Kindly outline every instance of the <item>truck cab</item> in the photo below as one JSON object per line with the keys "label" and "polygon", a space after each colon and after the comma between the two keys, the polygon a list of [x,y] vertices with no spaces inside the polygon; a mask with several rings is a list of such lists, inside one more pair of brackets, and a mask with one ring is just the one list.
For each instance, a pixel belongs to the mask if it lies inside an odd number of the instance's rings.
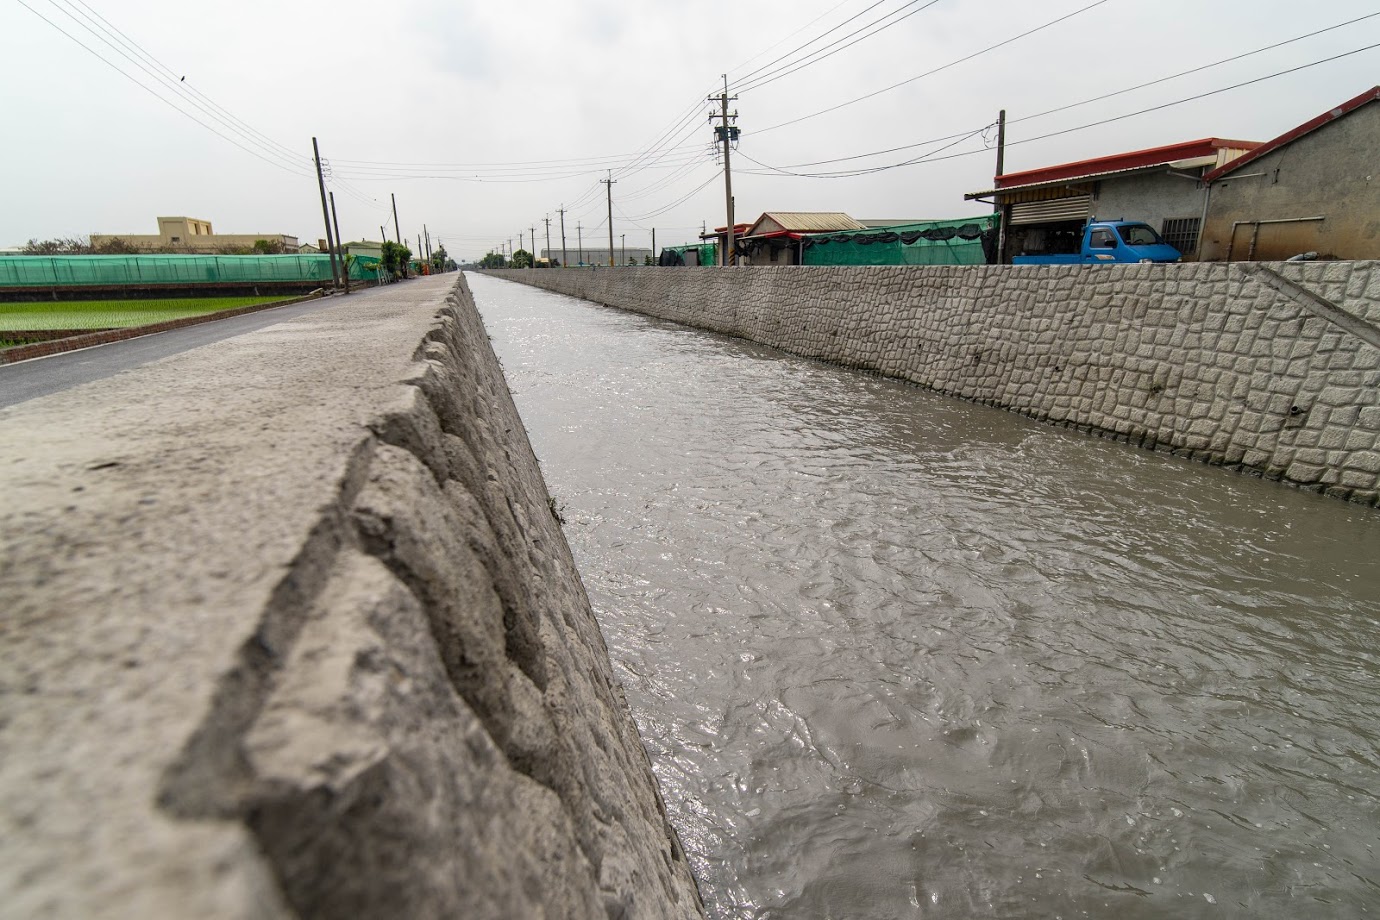
{"label": "truck cab", "polygon": [[1014,257],[1011,262],[1018,265],[1045,264],[1072,264],[1157,263],[1176,262],[1180,260],[1180,253],[1166,243],[1153,228],[1142,222],[1121,220],[1109,221],[1093,220],[1084,227],[1079,252],[1038,255],[1023,255]]}

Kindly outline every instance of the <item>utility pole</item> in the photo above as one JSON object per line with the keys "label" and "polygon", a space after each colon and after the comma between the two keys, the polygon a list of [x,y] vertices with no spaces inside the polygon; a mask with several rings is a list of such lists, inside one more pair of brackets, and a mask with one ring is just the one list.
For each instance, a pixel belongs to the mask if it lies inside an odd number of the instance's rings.
{"label": "utility pole", "polygon": [[334,251],[334,242],[332,236],[331,224],[318,147],[317,138],[312,138],[314,155],[324,219],[332,276],[332,282],[333,288],[339,283],[336,259]]}
{"label": "utility pole", "polygon": [[610,267],[614,267],[613,245],[613,234],[611,200],[611,186],[617,181],[611,179],[611,169],[609,169],[607,180],[600,180],[601,183],[606,184],[608,201],[608,229],[609,263]]}
{"label": "utility pole", "polygon": [[[1004,159],[1006,112],[1003,108],[999,113],[997,124],[998,128],[996,162],[996,178],[1004,174]],[[998,201],[998,196],[994,194],[994,211],[998,216],[999,225],[998,234],[997,260],[999,264],[1005,263],[1006,235],[1006,215],[1002,212],[1002,208]]]}
{"label": "utility pole", "polygon": [[530,235],[529,235],[531,254],[531,267],[535,268],[536,264],[536,249],[535,226],[529,227]]}
{"label": "utility pole", "polygon": [[350,293],[350,283],[347,257],[338,225],[338,214],[335,203],[333,190],[329,195],[330,208],[335,231],[336,246],[340,251],[340,272],[343,282],[345,295]]}
{"label": "utility pole", "polygon": [[429,232],[426,225],[424,223],[425,252],[426,260],[430,262],[432,252]]}
{"label": "utility pole", "polygon": [[564,221],[564,210],[563,206],[560,210],[560,221],[562,249],[562,256],[561,265],[563,268],[567,266],[566,239]]}
{"label": "utility pole", "polygon": [[548,267],[551,254],[550,229],[550,220],[549,214],[545,216],[546,232],[546,256],[548,260]]}
{"label": "utility pole", "polygon": [[380,232],[380,241],[387,241],[386,233],[382,224],[379,226]]}
{"label": "utility pole", "polygon": [[626,266],[627,261],[626,256],[625,234],[620,234],[620,266]]}
{"label": "utility pole", "polygon": [[[726,243],[721,265],[728,266],[735,264],[734,217],[734,202],[731,185],[730,151],[731,141],[738,129],[734,127],[730,131],[728,103],[738,98],[728,96],[728,81],[725,73],[724,78],[724,91],[718,98],[721,105],[720,119],[721,125],[718,132],[723,145],[725,190],[727,216]],[[712,113],[710,117],[711,122],[715,117]],[[733,113],[732,117],[736,120],[737,114]],[[714,101],[714,97],[710,96],[710,101]]]}
{"label": "utility pole", "polygon": [[656,246],[656,231],[654,226],[651,231],[652,241],[651,252],[654,265],[658,263],[658,254]]}
{"label": "utility pole", "polygon": [[392,208],[395,221],[395,234],[396,240],[399,245],[402,245],[402,238],[400,233],[396,203],[396,198],[394,193],[389,193],[392,200]]}
{"label": "utility pole", "polygon": [[584,258],[582,238],[582,228],[581,223],[577,221],[578,253],[578,260],[581,266],[584,264]]}

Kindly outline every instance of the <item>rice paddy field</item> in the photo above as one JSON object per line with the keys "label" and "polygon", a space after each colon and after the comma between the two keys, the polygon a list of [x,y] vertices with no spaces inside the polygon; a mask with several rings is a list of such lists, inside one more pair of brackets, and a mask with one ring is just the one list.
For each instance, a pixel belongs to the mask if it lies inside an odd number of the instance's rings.
{"label": "rice paddy field", "polygon": [[0,339],[6,338],[3,333],[18,331],[88,330],[133,327],[288,299],[290,295],[277,294],[269,296],[130,300],[81,301],[28,303],[0,303]]}

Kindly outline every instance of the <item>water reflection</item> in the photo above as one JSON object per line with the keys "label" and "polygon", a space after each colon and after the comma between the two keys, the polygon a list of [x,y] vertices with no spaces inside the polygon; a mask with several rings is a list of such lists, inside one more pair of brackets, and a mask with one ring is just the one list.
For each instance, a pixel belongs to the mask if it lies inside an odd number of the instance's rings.
{"label": "water reflection", "polygon": [[568,536],[713,917],[1355,917],[1380,907],[1377,642],[1380,638],[1380,516],[1373,511],[1050,427],[897,384],[484,277],[470,279],[553,494],[566,506]]}

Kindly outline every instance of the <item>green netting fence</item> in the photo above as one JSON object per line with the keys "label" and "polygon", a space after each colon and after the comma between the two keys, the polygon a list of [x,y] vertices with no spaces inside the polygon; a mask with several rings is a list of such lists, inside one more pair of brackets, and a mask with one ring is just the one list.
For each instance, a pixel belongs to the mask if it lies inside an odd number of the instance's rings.
{"label": "green netting fence", "polygon": [[[269,255],[158,255],[0,256],[0,287],[125,286],[279,282],[331,282],[330,256],[322,254]],[[378,260],[356,257],[350,260],[350,278],[357,280],[377,280]]]}
{"label": "green netting fence", "polygon": [[[657,263],[663,265],[678,265],[697,264],[701,266],[713,266],[718,264],[718,249],[715,243],[664,247]],[[667,258],[666,253],[676,253],[675,257]],[[693,262],[697,257],[698,263]]]}
{"label": "green netting fence", "polygon": [[803,265],[964,265],[989,263],[988,252],[994,253],[998,223],[997,215],[925,222],[861,230],[808,235],[803,238]]}

